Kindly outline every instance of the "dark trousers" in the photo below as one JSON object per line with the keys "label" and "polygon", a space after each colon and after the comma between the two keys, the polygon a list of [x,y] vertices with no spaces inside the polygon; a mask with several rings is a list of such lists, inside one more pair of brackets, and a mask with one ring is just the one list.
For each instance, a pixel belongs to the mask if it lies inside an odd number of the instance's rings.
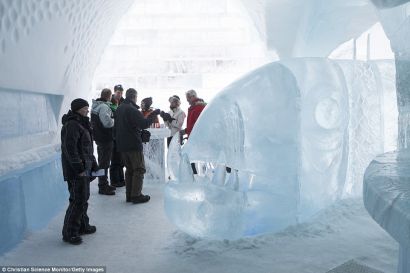
{"label": "dark trousers", "polygon": [[110,163],[113,147],[113,142],[111,141],[109,142],[96,142],[97,146],[98,160],[98,164],[101,169],[105,169],[105,176],[102,176],[98,177],[98,186],[100,187],[106,185],[108,185],[108,170],[110,167]]}
{"label": "dark trousers", "polygon": [[142,151],[132,151],[128,152],[121,152],[126,169],[125,175],[126,191],[126,198],[128,199],[142,195],[143,182],[145,171],[146,173],[144,156]]}
{"label": "dark trousers", "polygon": [[111,182],[115,182],[117,183],[125,181],[124,176],[124,170],[123,172],[124,164],[122,158],[121,153],[116,151],[116,144],[114,140],[113,147],[111,158],[110,174],[110,178]]}
{"label": "dark trousers", "polygon": [[168,148],[171,142],[173,137],[179,137],[179,143],[182,144],[182,137],[179,133],[178,131],[175,135],[174,133],[174,136],[168,137],[167,140],[167,146]]}
{"label": "dark trousers", "polygon": [[191,167],[192,167],[193,174],[198,174],[197,171],[195,163],[191,163]]}
{"label": "dark trousers", "polygon": [[69,205],[66,211],[62,233],[63,237],[79,236],[80,230],[83,230],[89,226],[89,218],[87,214],[88,205],[88,201],[90,194],[90,181],[88,177],[83,177],[75,180],[71,180],[67,181],[69,193]]}

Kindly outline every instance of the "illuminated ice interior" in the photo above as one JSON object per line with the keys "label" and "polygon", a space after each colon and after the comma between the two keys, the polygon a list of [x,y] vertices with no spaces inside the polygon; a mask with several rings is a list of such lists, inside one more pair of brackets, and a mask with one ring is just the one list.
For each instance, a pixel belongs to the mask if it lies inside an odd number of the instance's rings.
{"label": "illuminated ice interior", "polygon": [[[312,0],[300,1],[278,0],[177,0],[172,2],[163,0],[54,0],[1,0],[0,6],[0,93],[4,101],[0,110],[0,217],[0,253],[7,251],[22,239],[25,232],[44,227],[49,219],[63,206],[67,196],[61,173],[59,143],[60,120],[72,99],[79,97],[90,99],[100,88],[122,83],[126,87],[136,87],[140,92],[140,98],[154,94],[156,107],[166,108],[168,95],[179,94],[182,98],[186,90],[194,88],[210,103],[198,122],[190,139],[179,154],[176,146],[171,156],[182,158],[180,164],[170,165],[175,181],[167,185],[165,209],[172,222],[189,234],[213,238],[235,238],[280,230],[290,225],[304,221],[336,200],[350,195],[360,195],[364,169],[377,154],[408,146],[410,66],[409,25],[409,4],[402,0],[336,0],[328,1]],[[381,33],[381,26],[390,42],[392,53],[386,41],[379,43],[370,39]],[[198,176],[192,176],[188,161],[197,161],[201,168]],[[225,173],[225,165],[233,168],[230,174]],[[365,55],[358,45],[364,45],[367,50]],[[334,60],[347,57],[352,60]]]}

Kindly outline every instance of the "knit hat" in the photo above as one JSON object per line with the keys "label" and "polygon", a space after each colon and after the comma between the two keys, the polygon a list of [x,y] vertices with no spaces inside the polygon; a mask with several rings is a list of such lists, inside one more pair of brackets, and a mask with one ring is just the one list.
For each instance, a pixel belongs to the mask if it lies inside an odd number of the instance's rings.
{"label": "knit hat", "polygon": [[121,84],[117,84],[119,85],[115,85],[114,88],[114,92],[117,91],[121,91],[122,93],[123,89],[123,88]]}
{"label": "knit hat", "polygon": [[89,106],[88,102],[86,100],[79,98],[75,99],[71,102],[71,109],[74,113],[75,112],[82,108],[86,106]]}
{"label": "knit hat", "polygon": [[147,97],[149,98],[145,98],[140,102],[143,102],[145,106],[146,109],[147,107],[147,109],[151,106],[153,102],[152,97]]}

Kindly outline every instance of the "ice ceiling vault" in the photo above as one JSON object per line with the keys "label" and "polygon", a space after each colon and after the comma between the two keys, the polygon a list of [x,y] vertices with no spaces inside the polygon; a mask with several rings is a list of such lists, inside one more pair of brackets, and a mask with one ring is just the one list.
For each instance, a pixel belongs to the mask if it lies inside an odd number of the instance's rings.
{"label": "ice ceiling vault", "polygon": [[[58,0],[17,0],[13,1],[1,0],[0,5],[0,57],[3,64],[0,68],[0,86],[7,88],[57,94],[82,94],[89,89],[90,81],[103,50],[121,17],[135,0],[121,0],[117,1],[107,0],[80,1]],[[231,0],[230,2],[240,2],[247,10],[260,34],[272,50],[276,50],[281,57],[310,57],[315,56],[324,57],[340,44],[351,38],[359,35],[377,21],[377,14],[370,1],[358,0],[325,2],[316,0],[300,1],[266,0],[253,1],[247,0]],[[209,1],[209,5],[218,5],[219,1]],[[185,0],[179,2],[191,2]]]}

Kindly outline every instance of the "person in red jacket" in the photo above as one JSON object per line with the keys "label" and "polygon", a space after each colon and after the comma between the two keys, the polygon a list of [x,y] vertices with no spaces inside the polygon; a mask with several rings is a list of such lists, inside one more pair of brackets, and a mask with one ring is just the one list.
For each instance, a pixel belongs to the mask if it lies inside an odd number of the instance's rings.
{"label": "person in red jacket", "polygon": [[[206,104],[203,99],[198,98],[195,90],[190,90],[186,92],[186,98],[190,106],[188,109],[187,124],[186,129],[180,131],[182,132],[179,132],[183,135],[187,134],[188,139],[193,129],[196,122],[204,108],[205,108]],[[192,169],[194,174],[197,174],[195,163],[191,163]]]}
{"label": "person in red jacket", "polygon": [[195,90],[190,90],[186,92],[186,98],[190,106],[188,110],[187,123],[186,129],[185,129],[181,131],[182,135],[187,134],[188,139],[196,122],[204,108],[205,108],[206,104],[203,99],[198,98]]}

